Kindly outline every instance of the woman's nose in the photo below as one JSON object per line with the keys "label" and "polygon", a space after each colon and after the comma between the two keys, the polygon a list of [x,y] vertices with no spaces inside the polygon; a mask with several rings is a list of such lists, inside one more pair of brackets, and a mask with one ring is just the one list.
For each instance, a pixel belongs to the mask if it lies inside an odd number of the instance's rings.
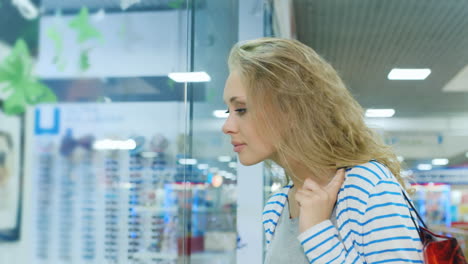
{"label": "woman's nose", "polygon": [[223,133],[228,134],[232,134],[237,132],[237,129],[233,119],[232,121],[232,119],[231,115],[229,115],[224,124],[222,128]]}

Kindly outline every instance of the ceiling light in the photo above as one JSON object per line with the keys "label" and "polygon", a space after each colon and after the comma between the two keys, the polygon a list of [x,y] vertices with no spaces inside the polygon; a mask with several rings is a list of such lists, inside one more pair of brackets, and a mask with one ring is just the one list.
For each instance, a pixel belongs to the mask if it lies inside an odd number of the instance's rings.
{"label": "ceiling light", "polygon": [[98,140],[93,143],[93,149],[100,150],[132,150],[136,148],[136,143],[133,139],[125,140],[115,140],[105,139],[103,140]]}
{"label": "ceiling light", "polygon": [[215,110],[214,112],[213,110],[213,115],[218,118],[227,118],[229,115],[226,110]]}
{"label": "ceiling light", "polygon": [[417,166],[418,170],[430,170],[432,169],[432,165],[430,164],[420,164]]}
{"label": "ceiling light", "polygon": [[402,171],[401,175],[404,177],[408,177],[412,175],[414,172],[411,170],[406,170]]}
{"label": "ceiling light", "polygon": [[404,161],[404,157],[402,156],[397,156],[397,158],[399,162],[403,162]]}
{"label": "ceiling light", "polygon": [[209,165],[207,164],[200,164],[196,167],[199,168],[197,169],[204,170],[209,168]]}
{"label": "ceiling light", "polygon": [[466,152],[465,155],[466,158],[468,158],[468,152]]}
{"label": "ceiling light", "polygon": [[433,159],[432,161],[432,165],[436,165],[441,166],[447,165],[449,162],[449,160],[444,158],[440,158],[436,159]]}
{"label": "ceiling light", "polygon": [[423,80],[427,78],[430,75],[431,71],[430,69],[409,69],[393,68],[388,75],[388,79],[391,80]]}
{"label": "ceiling light", "polygon": [[126,189],[129,189],[133,187],[133,184],[129,182],[122,182],[119,184],[120,188]]}
{"label": "ceiling light", "polygon": [[232,174],[230,173],[225,173],[223,176],[227,179],[232,179]]}
{"label": "ceiling light", "polygon": [[141,152],[141,157],[146,158],[154,158],[158,156],[158,153],[156,152],[151,152],[147,151],[149,152]]}
{"label": "ceiling light", "polygon": [[174,81],[179,83],[192,82],[207,82],[211,81],[211,79],[209,75],[205,72],[179,72],[177,73],[170,73],[169,72],[168,77]]}
{"label": "ceiling light", "polygon": [[180,159],[178,160],[179,164],[186,165],[195,165],[197,164],[197,160],[195,159]]}
{"label": "ceiling light", "polygon": [[368,117],[391,117],[395,114],[395,110],[393,109],[367,109],[365,114],[367,118]]}
{"label": "ceiling light", "polygon": [[219,156],[218,159],[219,162],[230,162],[232,158],[229,156]]}

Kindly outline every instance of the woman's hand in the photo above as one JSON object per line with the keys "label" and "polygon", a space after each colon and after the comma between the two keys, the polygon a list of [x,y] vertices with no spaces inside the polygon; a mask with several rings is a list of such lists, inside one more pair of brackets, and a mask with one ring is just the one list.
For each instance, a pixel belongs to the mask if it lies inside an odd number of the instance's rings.
{"label": "woman's hand", "polygon": [[337,195],[344,181],[345,175],[345,169],[339,169],[333,178],[326,186],[322,187],[310,178],[306,179],[302,187],[297,190],[295,197],[296,200],[299,204],[299,228],[300,234],[313,226],[322,222],[330,218],[334,206],[337,199]]}

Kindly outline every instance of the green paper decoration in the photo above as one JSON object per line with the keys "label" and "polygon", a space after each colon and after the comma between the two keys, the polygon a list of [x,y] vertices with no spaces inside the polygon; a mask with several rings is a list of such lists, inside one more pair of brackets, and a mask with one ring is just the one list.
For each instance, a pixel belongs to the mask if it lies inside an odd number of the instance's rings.
{"label": "green paper decoration", "polygon": [[53,42],[54,43],[55,55],[53,59],[53,63],[57,66],[60,71],[64,71],[67,62],[63,61],[62,55],[63,49],[63,40],[62,36],[58,30],[56,28],[52,27],[52,28],[47,29],[46,33],[47,35]]}
{"label": "green paper decoration", "polygon": [[101,33],[93,26],[91,24],[89,20],[89,12],[87,7],[82,7],[78,16],[73,19],[69,24],[71,28],[76,30],[78,34],[78,43],[82,43],[88,40],[101,37]]}
{"label": "green paper decoration", "polygon": [[172,0],[174,1],[170,1],[168,4],[169,7],[175,9],[180,9],[185,2],[187,0]]}
{"label": "green paper decoration", "polygon": [[[69,23],[70,28],[74,29],[78,35],[77,39],[79,44],[83,44],[85,42],[89,40],[95,39],[99,39],[102,37],[100,32],[91,23],[89,17],[89,12],[87,7],[82,7],[79,14]],[[81,50],[80,54],[79,63],[79,67],[82,71],[87,71],[90,67],[89,53],[89,49],[86,50]]]}
{"label": "green paper decoration", "polygon": [[89,50],[82,50],[80,54],[80,68],[82,71],[86,71],[90,67],[89,60]]}
{"label": "green paper decoration", "polygon": [[175,82],[175,81],[171,79],[168,79],[167,84],[172,92],[173,90],[174,92]]}
{"label": "green paper decoration", "polygon": [[56,95],[47,87],[38,81],[36,77],[32,74],[33,65],[26,42],[22,39],[18,39],[12,51],[0,64],[0,82],[7,85],[1,90],[5,92],[10,92],[10,96],[4,101],[4,112],[9,115],[16,115],[24,113],[26,106],[41,103],[57,101]]}

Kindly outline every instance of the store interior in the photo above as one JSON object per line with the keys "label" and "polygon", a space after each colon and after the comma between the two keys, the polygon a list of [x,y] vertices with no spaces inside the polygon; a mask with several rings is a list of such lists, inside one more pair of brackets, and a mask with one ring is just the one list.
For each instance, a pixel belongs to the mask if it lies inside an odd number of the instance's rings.
{"label": "store interior", "polygon": [[[275,164],[263,164],[249,168],[238,163],[228,136],[222,134],[221,129],[226,117],[226,106],[222,99],[225,80],[229,74],[226,62],[230,49],[236,42],[266,36],[295,38],[312,47],[335,67],[351,92],[366,111],[366,120],[396,152],[403,168],[402,174],[413,189],[412,199],[426,222],[436,231],[457,237],[468,254],[468,1],[455,1],[291,0],[287,1],[237,0],[0,0],[0,263],[16,264],[83,263],[189,263],[220,264],[249,263],[262,263],[264,246],[261,219],[261,209],[267,198],[285,183],[284,171]],[[417,79],[400,78],[390,75],[394,69],[420,69],[424,76]],[[181,79],[173,73],[199,73]]]}

